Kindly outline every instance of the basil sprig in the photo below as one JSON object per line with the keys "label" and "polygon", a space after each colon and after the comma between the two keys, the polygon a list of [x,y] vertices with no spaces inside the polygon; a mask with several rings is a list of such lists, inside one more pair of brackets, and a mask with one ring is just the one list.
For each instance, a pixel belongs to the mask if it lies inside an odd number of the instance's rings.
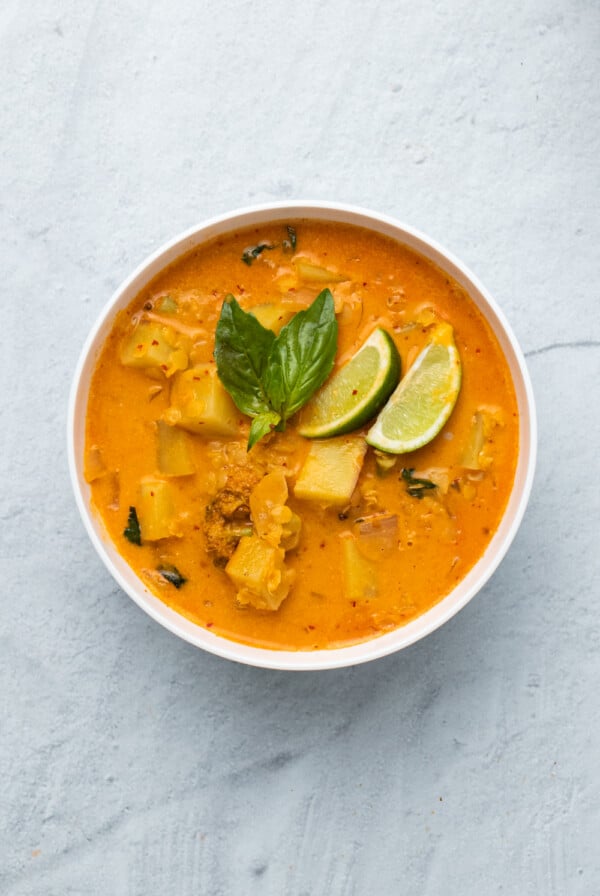
{"label": "basil sprig", "polygon": [[295,314],[288,324],[282,328],[278,336],[261,325],[251,313],[244,311],[232,295],[226,297],[216,329],[215,358],[219,377],[239,410],[253,418],[248,441],[248,451],[261,438],[273,429],[283,430],[288,419],[303,406],[328,377],[332,369],[337,348],[337,324],[332,293],[325,288],[308,308]]}

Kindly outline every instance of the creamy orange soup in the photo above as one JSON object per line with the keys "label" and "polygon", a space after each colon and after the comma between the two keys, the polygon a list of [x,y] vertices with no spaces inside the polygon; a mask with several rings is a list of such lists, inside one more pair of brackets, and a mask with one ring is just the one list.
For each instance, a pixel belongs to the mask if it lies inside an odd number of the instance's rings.
{"label": "creamy orange soup", "polygon": [[[114,544],[147,587],[173,609],[219,635],[260,647],[307,650],[350,645],[394,629],[422,614],[448,594],[480,558],[498,526],[512,488],[518,448],[519,426],[515,395],[508,367],[491,329],[463,289],[432,263],[397,242],[362,228],[300,220],[232,233],[185,254],[156,277],[117,318],[98,360],[89,395],[86,436],[86,477],[91,484],[92,502]],[[308,307],[325,286],[332,291],[338,327],[338,345],[334,372],[346,363],[377,326],[386,330],[396,343],[404,376],[439,325],[451,324],[462,365],[462,388],[450,418],[433,441],[409,455],[386,455],[363,444],[369,423],[356,432],[327,440],[333,461],[327,482],[315,485],[306,463],[317,442],[297,434],[304,410],[290,420],[284,432],[271,432],[247,452],[250,419],[236,408],[215,373],[215,330],[225,296],[232,293],[244,310],[254,309],[262,324],[277,331],[298,311]],[[342,468],[344,451],[353,453],[354,474]]]}

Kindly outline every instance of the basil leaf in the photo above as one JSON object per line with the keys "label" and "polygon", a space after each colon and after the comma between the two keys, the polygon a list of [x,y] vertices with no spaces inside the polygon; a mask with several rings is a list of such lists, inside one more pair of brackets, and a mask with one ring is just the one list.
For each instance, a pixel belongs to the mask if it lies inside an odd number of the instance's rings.
{"label": "basil leaf", "polygon": [[413,476],[414,468],[403,468],[401,475],[401,479],[407,482],[407,491],[410,496],[420,499],[424,496],[425,491],[437,488],[436,484],[427,479],[415,477]]}
{"label": "basil leaf", "polygon": [[295,252],[297,243],[297,236],[295,228],[291,225],[287,225],[286,228],[288,235],[288,239],[284,239],[282,245],[284,251],[288,251]]}
{"label": "basil leaf", "polygon": [[337,347],[337,324],[332,293],[326,288],[305,311],[298,312],[277,336],[262,326],[253,314],[243,311],[233,296],[228,296],[222,307],[216,332],[214,353],[219,378],[239,409],[254,419],[249,433],[248,450],[261,438],[276,427],[278,431],[285,429],[286,420],[304,405],[331,372]]}
{"label": "basil leaf", "polygon": [[157,570],[162,577],[168,582],[173,585],[176,589],[180,589],[182,585],[186,583],[187,579],[183,576],[175,566],[171,565],[166,565],[157,568]]}
{"label": "basil leaf", "polygon": [[314,392],[321,386],[332,370],[337,347],[337,326],[333,297],[329,289],[324,289],[308,309],[297,313],[281,331],[272,345],[265,373],[264,383],[272,408],[278,412],[284,422],[305,404]]}
{"label": "basil leaf", "polygon": [[241,258],[243,262],[249,266],[251,266],[254,260],[264,251],[276,248],[276,245],[268,242],[264,242],[252,247],[247,247],[243,252]]}
{"label": "basil leaf", "polygon": [[258,415],[253,419],[250,430],[247,449],[248,451],[264,436],[273,430],[281,420],[280,415],[273,411],[267,411]]}
{"label": "basil leaf", "polygon": [[217,364],[218,376],[240,411],[253,417],[272,409],[263,382],[270,351],[275,339],[275,334],[262,326],[252,314],[245,313],[233,296],[228,295],[222,307],[220,318],[217,325],[214,356]]}
{"label": "basil leaf", "polygon": [[130,506],[128,516],[127,525],[123,532],[124,537],[128,539],[132,544],[141,545],[141,532],[136,510],[135,506]]}

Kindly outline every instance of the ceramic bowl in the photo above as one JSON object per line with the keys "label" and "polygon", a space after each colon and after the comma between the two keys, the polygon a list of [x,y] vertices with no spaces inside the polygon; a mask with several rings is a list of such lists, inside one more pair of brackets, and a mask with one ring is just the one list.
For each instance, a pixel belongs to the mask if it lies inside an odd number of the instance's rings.
{"label": "ceramic bowl", "polygon": [[[70,397],[68,428],[68,449],[71,478],[81,516],[96,551],[120,587],[151,617],[170,631],[200,648],[228,659],[261,667],[286,670],[313,670],[348,666],[372,660],[402,649],[431,633],[452,617],[481,590],[505,555],[521,523],[531,490],[536,456],[536,419],[533,393],[523,354],[501,310],[485,288],[462,262],[432,239],[388,216],[349,205],[314,201],[297,201],[253,206],[215,217],[172,239],[147,258],[121,285],[105,307],[87,339],[77,366]],[[464,288],[486,318],[497,338],[507,360],[515,386],[521,425],[519,455],[513,487],[503,518],[485,553],[459,584],[442,600],[421,616],[396,630],[352,646],[316,651],[294,651],[266,649],[238,643],[215,634],[178,614],[149,591],[116,550],[104,530],[101,519],[91,510],[90,489],[83,476],[85,417],[90,382],[97,358],[118,311],[125,308],[141,289],[166,266],[183,254],[221,234],[271,221],[287,221],[290,217],[342,222],[367,228],[393,238],[421,254],[447,272]]]}

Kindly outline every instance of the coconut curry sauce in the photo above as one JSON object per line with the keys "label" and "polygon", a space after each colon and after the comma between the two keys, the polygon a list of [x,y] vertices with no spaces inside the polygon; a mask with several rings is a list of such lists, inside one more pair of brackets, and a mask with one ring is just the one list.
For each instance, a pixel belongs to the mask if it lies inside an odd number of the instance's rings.
{"label": "coconut curry sauce", "polygon": [[[515,395],[507,364],[486,321],[462,289],[434,264],[392,240],[364,229],[331,223],[298,221],[228,234],[183,256],[157,276],[116,319],[93,376],[87,413],[86,470],[95,508],[118,550],[152,592],[175,610],[219,635],[261,647],[307,650],[348,645],[394,629],[428,610],[454,587],[482,555],[500,521],[512,487],[518,448],[519,428]],[[304,439],[295,429],[303,411],[290,419],[285,431],[269,433],[247,452],[250,419],[238,410],[216,376],[215,332],[224,298],[233,293],[240,306],[276,332],[298,311],[308,307],[325,286],[332,290],[338,327],[336,369],[345,364],[377,326],[391,334],[401,358],[403,377],[439,325],[451,324],[462,364],[462,387],[452,414],[438,436],[417,452],[388,456],[365,445],[368,424],[356,432],[321,441]]]}

